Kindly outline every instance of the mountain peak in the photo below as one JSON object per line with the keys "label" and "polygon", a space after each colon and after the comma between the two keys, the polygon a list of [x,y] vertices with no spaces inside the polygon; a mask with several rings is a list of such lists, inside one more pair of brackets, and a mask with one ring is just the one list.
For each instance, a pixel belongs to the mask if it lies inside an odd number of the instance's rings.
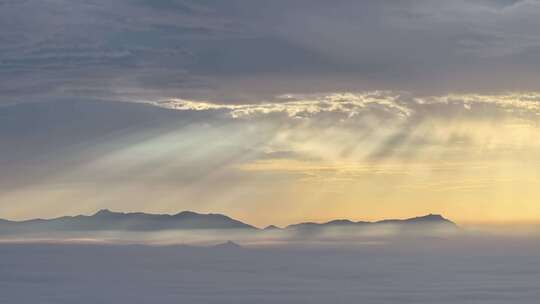
{"label": "mountain peak", "polygon": [[262,230],[280,230],[282,229],[274,225],[270,225],[266,227]]}
{"label": "mountain peak", "polygon": [[450,222],[450,221],[439,214],[434,214],[430,213],[430,214],[422,216],[411,218],[407,220],[414,221],[441,221]]}
{"label": "mountain peak", "polygon": [[191,211],[189,211],[185,210],[187,211],[182,211],[178,213],[177,213],[173,216],[190,216],[199,215],[198,213]]}
{"label": "mountain peak", "polygon": [[239,249],[243,247],[240,245],[230,240],[227,241],[227,242],[219,244],[213,246],[213,248],[230,250],[233,249]]}
{"label": "mountain peak", "polygon": [[357,223],[350,221],[352,220],[344,219],[337,219],[325,223],[325,225],[353,225]]}
{"label": "mountain peak", "polygon": [[101,209],[97,211],[94,215],[95,216],[99,216],[115,214],[115,213],[111,211],[108,209]]}

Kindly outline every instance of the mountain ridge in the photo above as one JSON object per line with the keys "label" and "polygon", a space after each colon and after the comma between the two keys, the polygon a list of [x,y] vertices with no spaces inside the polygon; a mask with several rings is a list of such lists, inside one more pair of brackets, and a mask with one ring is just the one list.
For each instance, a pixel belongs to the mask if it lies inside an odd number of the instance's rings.
{"label": "mountain ridge", "polygon": [[258,228],[231,218],[225,215],[212,213],[204,214],[188,211],[184,211],[174,214],[155,214],[139,212],[114,212],[107,209],[101,209],[91,215],[64,216],[48,219],[41,219],[41,218],[18,221],[0,220],[0,224],[5,228],[25,228],[60,230],[86,230],[90,231],[103,230],[142,231],[172,230],[225,229],[248,229],[255,230]]}
{"label": "mountain ridge", "polygon": [[387,219],[376,221],[353,221],[346,219],[338,219],[320,223],[314,222],[305,222],[296,224],[292,224],[285,227],[285,229],[294,229],[314,227],[328,227],[332,226],[335,227],[339,226],[343,227],[350,226],[359,226],[393,224],[429,224],[431,223],[436,224],[436,223],[452,225],[458,227],[455,223],[447,219],[439,214],[434,214],[430,213],[430,214],[403,219]]}
{"label": "mountain ridge", "polygon": [[305,222],[289,225],[283,228],[272,225],[265,228],[258,228],[220,213],[199,213],[187,210],[172,214],[158,214],[139,212],[115,212],[108,209],[101,209],[91,215],[85,215],[65,216],[48,219],[37,218],[19,221],[0,219],[0,227],[4,229],[20,229],[92,231],[101,230],[144,231],[175,230],[198,230],[202,229],[211,230],[237,229],[255,231],[287,230],[294,231],[319,230],[325,228],[355,228],[387,225],[408,226],[443,225],[457,228],[456,224],[439,214],[431,214],[403,219],[385,219],[377,221],[352,221],[348,219],[337,219],[321,223],[313,222]]}

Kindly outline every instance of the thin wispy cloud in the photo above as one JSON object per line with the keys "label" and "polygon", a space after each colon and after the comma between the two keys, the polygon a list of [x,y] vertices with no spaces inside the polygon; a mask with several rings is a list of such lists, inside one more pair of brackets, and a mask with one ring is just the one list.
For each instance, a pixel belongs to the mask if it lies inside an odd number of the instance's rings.
{"label": "thin wispy cloud", "polygon": [[290,118],[316,118],[324,114],[342,114],[335,117],[342,121],[348,119],[354,120],[356,116],[363,114],[387,114],[398,120],[414,119],[419,116],[427,117],[434,116],[441,117],[447,115],[449,119],[457,117],[463,117],[479,115],[491,116],[506,115],[510,118],[526,118],[534,121],[540,113],[540,93],[534,92],[525,92],[494,94],[453,94],[434,96],[415,96],[408,92],[376,91],[362,92],[333,93],[325,94],[285,94],[274,97],[271,102],[263,102],[244,104],[201,101],[174,98],[158,101],[136,101],[172,110],[185,111],[215,111],[225,113],[234,118],[243,118],[258,117],[267,115],[282,114]]}

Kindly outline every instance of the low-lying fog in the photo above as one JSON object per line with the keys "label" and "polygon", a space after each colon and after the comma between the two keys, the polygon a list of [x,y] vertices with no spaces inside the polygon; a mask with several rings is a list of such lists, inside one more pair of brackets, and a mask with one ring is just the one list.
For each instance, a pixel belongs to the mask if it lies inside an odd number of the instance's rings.
{"label": "low-lying fog", "polygon": [[134,235],[105,232],[90,238],[68,234],[61,242],[43,235],[34,238],[4,239],[0,246],[0,303],[81,303],[360,303],[540,303],[540,243],[536,236],[500,236],[467,232],[434,236],[382,236],[367,235],[344,238],[326,235],[311,237],[276,236],[271,233],[258,237],[226,234],[242,247],[229,244],[214,246],[224,240],[209,232],[200,234],[164,232]]}

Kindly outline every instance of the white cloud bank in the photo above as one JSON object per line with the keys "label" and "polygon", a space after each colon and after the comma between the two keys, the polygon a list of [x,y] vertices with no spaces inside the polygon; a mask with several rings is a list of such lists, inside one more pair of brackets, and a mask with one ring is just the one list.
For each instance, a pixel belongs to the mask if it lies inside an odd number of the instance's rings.
{"label": "white cloud bank", "polygon": [[286,94],[278,96],[271,102],[266,102],[247,104],[236,104],[220,103],[173,98],[159,101],[143,101],[149,104],[168,109],[182,111],[221,111],[228,114],[233,118],[245,118],[275,114],[282,114],[290,118],[313,118],[320,114],[330,113],[341,114],[339,119],[353,119],[363,113],[376,112],[390,114],[396,118],[406,120],[416,115],[453,115],[446,111],[451,110],[455,113],[456,109],[462,109],[461,115],[471,114],[494,115],[506,114],[510,116],[529,117],[529,118],[540,115],[540,93],[536,92],[509,93],[494,95],[470,94],[452,94],[436,96],[424,96],[418,97],[406,92],[378,91],[367,91],[365,92],[353,92],[318,94]]}

